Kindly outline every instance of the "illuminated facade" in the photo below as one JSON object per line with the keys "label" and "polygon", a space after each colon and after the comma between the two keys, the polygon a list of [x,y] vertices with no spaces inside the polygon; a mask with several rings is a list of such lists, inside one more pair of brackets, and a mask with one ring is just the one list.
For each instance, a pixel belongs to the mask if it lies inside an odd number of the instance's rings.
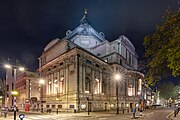
{"label": "illuminated facade", "polygon": [[43,108],[46,109],[50,108],[53,110],[59,109],[62,111],[74,111],[74,109],[81,111],[87,111],[87,99],[89,99],[89,110],[92,111],[105,110],[109,110],[116,109],[116,82],[114,79],[114,74],[118,73],[122,76],[120,81],[117,82],[119,90],[119,104],[120,108],[131,108],[135,106],[138,102],[141,97],[142,93],[142,84],[144,75],[137,71],[138,65],[138,56],[133,45],[128,38],[123,35],[114,41],[110,42],[105,39],[105,35],[101,32],[99,33],[91,27],[87,18],[87,13],[86,11],[83,17],[80,22],[80,25],[72,31],[68,30],[65,37],[62,39],[58,39],[53,40],[45,47],[43,52],[39,59],[39,70],[40,76],[45,79],[45,85],[43,85],[43,101],[47,101],[43,104]]}
{"label": "illuminated facade", "polygon": [[40,97],[40,92],[39,90],[40,88],[38,80],[38,76],[37,73],[32,72],[28,71],[23,71],[25,72],[20,72],[17,76],[16,86],[16,90],[18,91],[17,101],[17,105],[19,109],[25,109],[25,107],[27,104],[31,105],[32,109],[33,107],[38,108],[38,106],[37,101],[35,105],[33,102],[31,102],[32,97],[33,98],[37,98],[38,101]]}

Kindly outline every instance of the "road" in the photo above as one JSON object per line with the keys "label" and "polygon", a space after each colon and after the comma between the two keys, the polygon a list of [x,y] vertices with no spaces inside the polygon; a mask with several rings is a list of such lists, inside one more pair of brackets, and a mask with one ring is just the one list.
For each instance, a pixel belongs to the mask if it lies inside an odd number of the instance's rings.
{"label": "road", "polygon": [[[117,115],[115,111],[110,111],[112,112],[94,112],[89,114],[88,116],[86,112],[82,113],[59,113],[58,115],[54,113],[49,114],[33,113],[25,113],[25,118],[22,120],[132,120],[131,117],[132,117],[132,113],[128,113],[122,114],[121,111],[119,115]],[[143,116],[139,116],[139,113],[136,114],[137,118],[140,120],[167,120],[166,117],[166,116],[172,112],[172,109],[166,108],[159,108],[155,110],[150,110],[143,112]],[[13,120],[13,113],[9,113],[8,117],[6,118],[0,118],[0,120]],[[16,119],[19,120],[19,118]],[[19,114],[18,112],[18,114],[17,117]]]}
{"label": "road", "polygon": [[142,120],[168,120],[167,117],[173,110],[172,108],[158,108],[158,109],[153,111],[149,114],[147,115],[145,115],[139,119]]}

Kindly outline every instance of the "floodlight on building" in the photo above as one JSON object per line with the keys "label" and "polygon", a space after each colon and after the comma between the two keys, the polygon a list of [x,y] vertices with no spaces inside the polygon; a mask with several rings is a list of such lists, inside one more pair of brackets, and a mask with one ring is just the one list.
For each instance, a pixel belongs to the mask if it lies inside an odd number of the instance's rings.
{"label": "floodlight on building", "polygon": [[18,92],[14,90],[15,91],[11,91],[11,93],[13,96],[17,96],[18,94]]}
{"label": "floodlight on building", "polygon": [[54,82],[55,84],[57,81],[57,79],[55,79]]}
{"label": "floodlight on building", "polygon": [[39,82],[39,84],[42,84],[40,85],[45,84],[45,80],[44,79],[40,79]]}
{"label": "floodlight on building", "polygon": [[63,77],[59,80],[62,81],[64,80],[64,77]]}

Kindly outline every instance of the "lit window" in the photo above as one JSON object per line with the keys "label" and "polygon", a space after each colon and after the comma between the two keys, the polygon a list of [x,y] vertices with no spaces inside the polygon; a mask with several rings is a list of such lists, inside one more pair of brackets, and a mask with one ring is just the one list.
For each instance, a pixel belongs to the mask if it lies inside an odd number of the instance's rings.
{"label": "lit window", "polygon": [[133,96],[133,85],[131,83],[128,87],[128,96]]}
{"label": "lit window", "polygon": [[64,81],[64,77],[61,77],[60,82],[60,90],[59,88],[60,91],[58,92],[63,93],[63,87]]}
{"label": "lit window", "polygon": [[141,91],[142,89],[142,79],[139,79],[138,86],[138,90]]}
{"label": "lit window", "polygon": [[95,94],[99,94],[100,92],[100,80],[96,78],[95,81]]}

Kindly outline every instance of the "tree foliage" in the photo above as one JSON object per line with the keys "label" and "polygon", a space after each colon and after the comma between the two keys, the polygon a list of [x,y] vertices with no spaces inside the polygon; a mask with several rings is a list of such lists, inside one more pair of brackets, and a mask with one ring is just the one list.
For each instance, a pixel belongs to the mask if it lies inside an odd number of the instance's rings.
{"label": "tree foliage", "polygon": [[180,74],[180,7],[176,12],[170,11],[172,10],[167,10],[162,20],[163,20],[162,24],[157,26],[155,32],[150,35],[148,35],[144,38],[145,56],[147,59],[147,66],[148,70],[146,79],[151,86],[161,79],[167,77],[168,75],[179,76]]}
{"label": "tree foliage", "polygon": [[159,85],[160,97],[166,100],[170,99],[170,98],[174,99],[177,95],[178,93],[177,92],[179,88],[179,86],[176,86],[171,82],[166,83],[168,82],[164,83],[163,83]]}

